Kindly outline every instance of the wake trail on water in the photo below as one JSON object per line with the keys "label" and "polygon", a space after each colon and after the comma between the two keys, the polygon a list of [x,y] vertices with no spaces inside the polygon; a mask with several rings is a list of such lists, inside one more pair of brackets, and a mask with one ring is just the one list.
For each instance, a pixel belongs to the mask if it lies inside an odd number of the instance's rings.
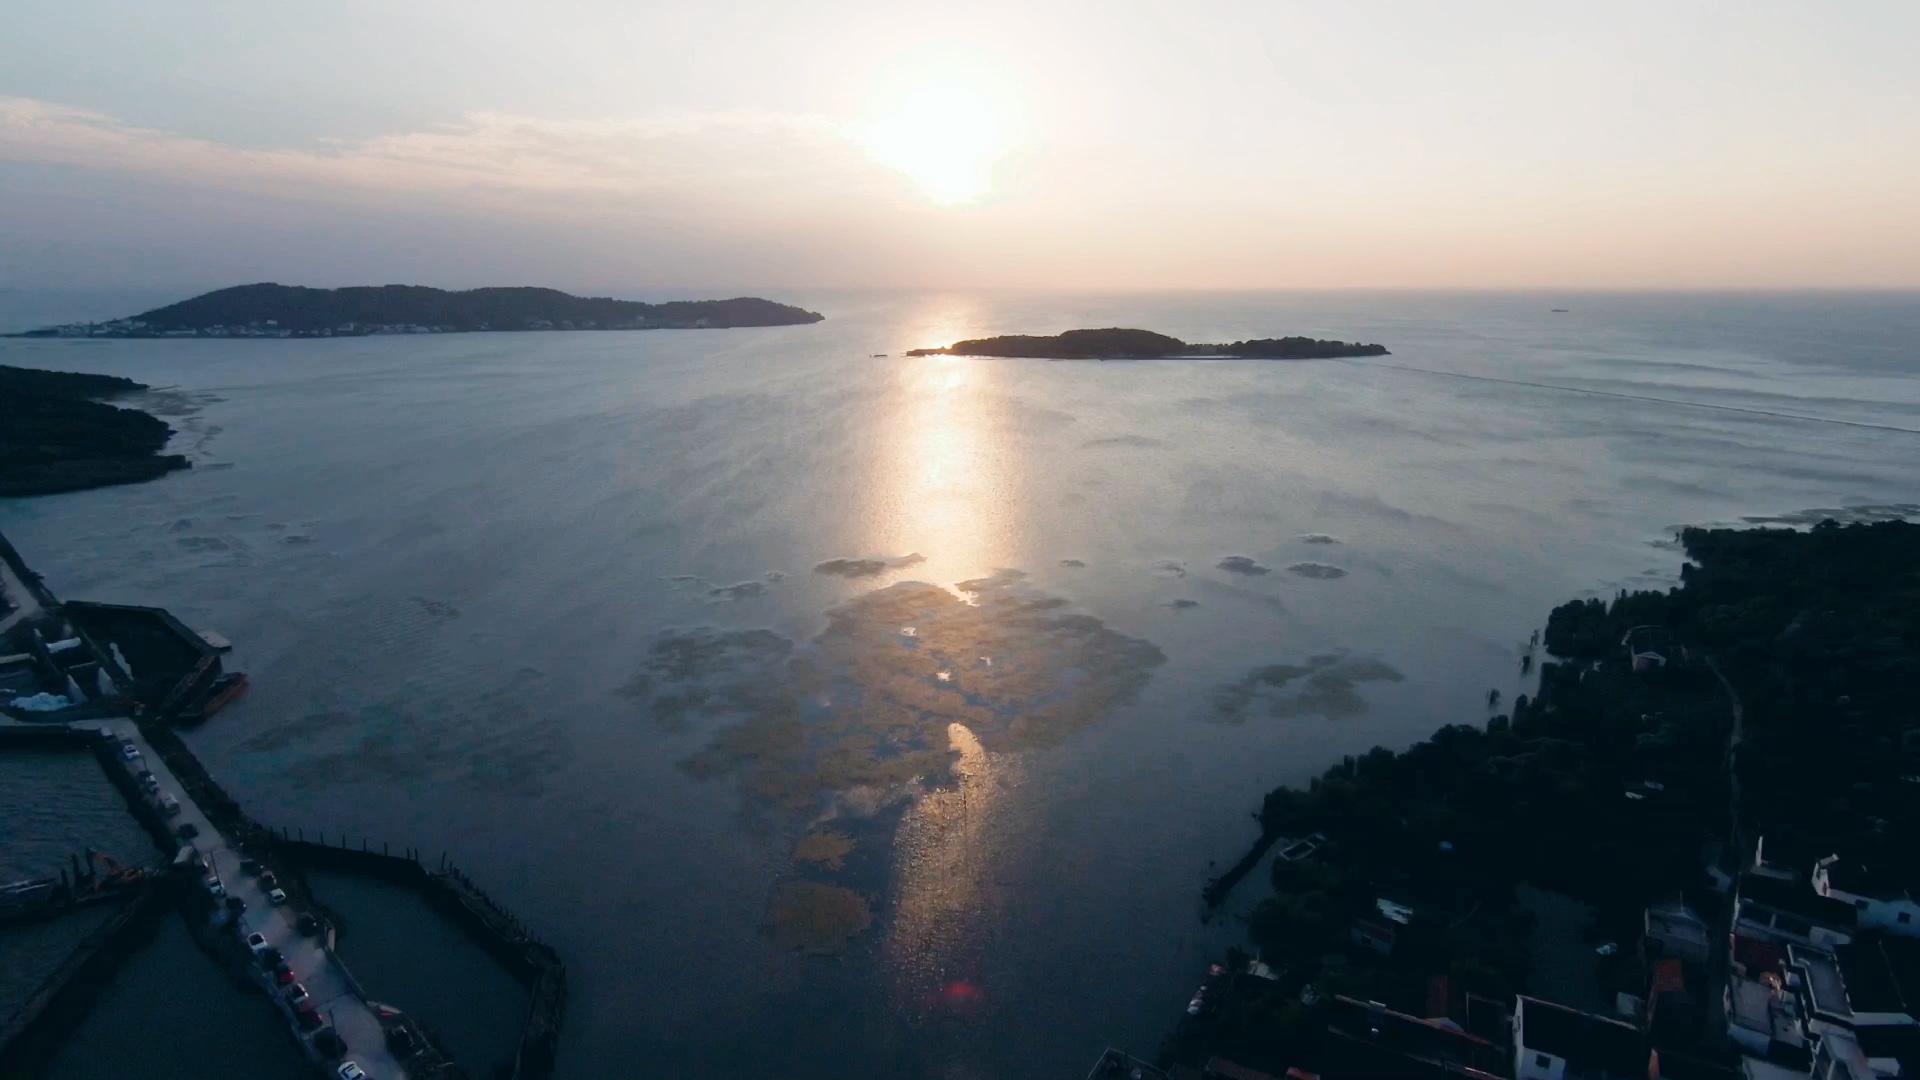
{"label": "wake trail on water", "polygon": [[1920,435],[1920,430],[1896,425],[1790,413],[1761,409],[1584,388],[1391,364],[1366,362],[1337,358],[1335,362],[1357,366],[1431,375],[1443,377],[1599,396],[1620,399],[1730,412],[1751,415]]}

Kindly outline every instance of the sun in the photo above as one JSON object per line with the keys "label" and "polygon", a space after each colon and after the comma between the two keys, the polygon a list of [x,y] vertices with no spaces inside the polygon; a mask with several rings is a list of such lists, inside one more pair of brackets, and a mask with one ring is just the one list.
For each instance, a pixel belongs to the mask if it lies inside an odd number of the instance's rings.
{"label": "sun", "polygon": [[911,178],[936,205],[951,206],[975,201],[992,191],[994,167],[1008,150],[1009,127],[988,96],[961,85],[936,85],[907,91],[888,101],[861,131],[862,140],[874,160]]}

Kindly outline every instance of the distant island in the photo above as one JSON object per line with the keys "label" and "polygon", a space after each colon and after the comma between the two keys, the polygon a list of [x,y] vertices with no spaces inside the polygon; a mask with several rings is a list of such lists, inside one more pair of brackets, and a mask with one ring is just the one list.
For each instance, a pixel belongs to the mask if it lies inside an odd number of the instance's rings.
{"label": "distant island", "polygon": [[184,456],[161,454],[173,431],[165,422],[147,413],[106,404],[100,400],[148,389],[144,384],[114,376],[47,371],[0,366],[0,497],[50,494],[148,480],[191,465]]}
{"label": "distant island", "polygon": [[1226,357],[1297,360],[1390,355],[1383,345],[1297,337],[1255,339],[1222,344],[1188,343],[1166,335],[1139,329],[1109,328],[1074,330],[1051,336],[1009,335],[960,341],[943,348],[925,348],[908,351],[909,356],[945,355],[1059,359],[1149,359],[1179,357]]}
{"label": "distant island", "polygon": [[546,288],[510,287],[449,291],[423,286],[394,285],[322,289],[266,283],[231,287],[115,321],[61,325],[26,332],[27,337],[171,338],[178,337],[320,337],[496,331],[548,331],[727,328],[798,325],[822,322],[822,314],[755,297],[652,304],[601,297],[585,298]]}

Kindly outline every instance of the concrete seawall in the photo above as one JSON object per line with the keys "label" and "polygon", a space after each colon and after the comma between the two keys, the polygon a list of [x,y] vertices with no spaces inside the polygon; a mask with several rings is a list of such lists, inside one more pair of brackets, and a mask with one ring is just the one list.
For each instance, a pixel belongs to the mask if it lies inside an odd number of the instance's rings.
{"label": "concrete seawall", "polygon": [[[169,898],[177,903],[204,946],[285,1012],[289,1031],[316,1064],[349,1054],[370,1076],[443,1080],[464,1074],[423,1027],[399,1010],[372,1000],[332,950],[330,915],[312,896],[299,866],[327,866],[404,883],[452,919],[528,990],[530,1006],[509,1076],[543,1080],[551,1075],[568,992],[559,956],[456,869],[443,864],[431,872],[414,857],[347,851],[278,835],[247,817],[240,804],[214,780],[170,725],[221,668],[213,649],[164,610],[99,604],[61,604],[0,534],[0,580],[11,610],[0,621],[11,645],[35,658],[40,679],[58,685],[64,673],[30,620],[31,634],[11,632],[26,620],[60,619],[45,626],[79,639],[81,686],[108,681],[117,689],[52,714],[0,715],[0,752],[91,752],[160,850],[175,862],[174,870],[127,875],[129,903],[71,954],[0,1033],[0,1080],[36,1074],[55,1046],[79,1024],[108,978],[153,932]],[[250,931],[281,951],[328,1013],[322,1026],[311,1001],[296,1008],[279,993],[240,939]],[[161,671],[144,685],[132,681],[107,638],[126,646],[143,672]],[[260,869],[287,870],[280,895]],[[317,1026],[333,1040],[326,1047],[302,1034]],[[158,625],[158,640],[131,630]]]}
{"label": "concrete seawall", "polygon": [[315,869],[367,876],[412,888],[457,924],[527,989],[530,1004],[511,1075],[514,1080],[545,1080],[553,1073],[559,1033],[567,1004],[566,971],[558,955],[454,866],[430,869],[410,853],[397,855],[342,843],[338,846],[288,836],[284,831],[275,837],[275,851],[293,863]]}
{"label": "concrete seawall", "polygon": [[0,1077],[38,1076],[62,1042],[79,1027],[108,983],[134,953],[151,941],[163,918],[176,909],[185,889],[177,876],[162,876],[145,883],[124,909],[83,940],[19,1010],[0,1029]]}

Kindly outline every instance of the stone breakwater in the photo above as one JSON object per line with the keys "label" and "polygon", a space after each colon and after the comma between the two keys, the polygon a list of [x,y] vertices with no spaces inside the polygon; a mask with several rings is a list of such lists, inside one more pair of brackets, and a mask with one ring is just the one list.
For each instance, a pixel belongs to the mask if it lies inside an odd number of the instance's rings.
{"label": "stone breakwater", "polygon": [[[129,889],[122,909],[82,941],[41,984],[32,997],[0,1026],[0,1077],[37,1075],[63,1040],[78,1027],[108,983],[133,953],[150,941],[167,911],[180,905],[186,890],[183,877],[153,874]],[[0,727],[0,752],[91,751],[161,851],[171,854],[175,844],[163,818],[153,811],[113,756],[112,745],[87,731],[60,727]]]}
{"label": "stone breakwater", "polygon": [[282,829],[278,834],[269,833],[277,853],[293,866],[368,876],[417,890],[432,907],[446,915],[521,983],[529,993],[529,1006],[511,1073],[511,1080],[544,1080],[553,1074],[560,1030],[567,1003],[566,971],[556,951],[533,935],[524,923],[491,898],[463,872],[444,860],[432,870],[411,849],[395,855],[384,845],[376,851],[364,840],[356,847],[342,837],[337,844],[327,844],[319,833],[314,839]]}
{"label": "stone breakwater", "polygon": [[0,1077],[39,1076],[59,1045],[79,1027],[102,992],[128,959],[152,939],[168,912],[177,908],[186,893],[185,880],[176,876],[154,878],[139,886],[133,898],[102,926],[86,937],[46,979],[30,999],[0,1026]]}

